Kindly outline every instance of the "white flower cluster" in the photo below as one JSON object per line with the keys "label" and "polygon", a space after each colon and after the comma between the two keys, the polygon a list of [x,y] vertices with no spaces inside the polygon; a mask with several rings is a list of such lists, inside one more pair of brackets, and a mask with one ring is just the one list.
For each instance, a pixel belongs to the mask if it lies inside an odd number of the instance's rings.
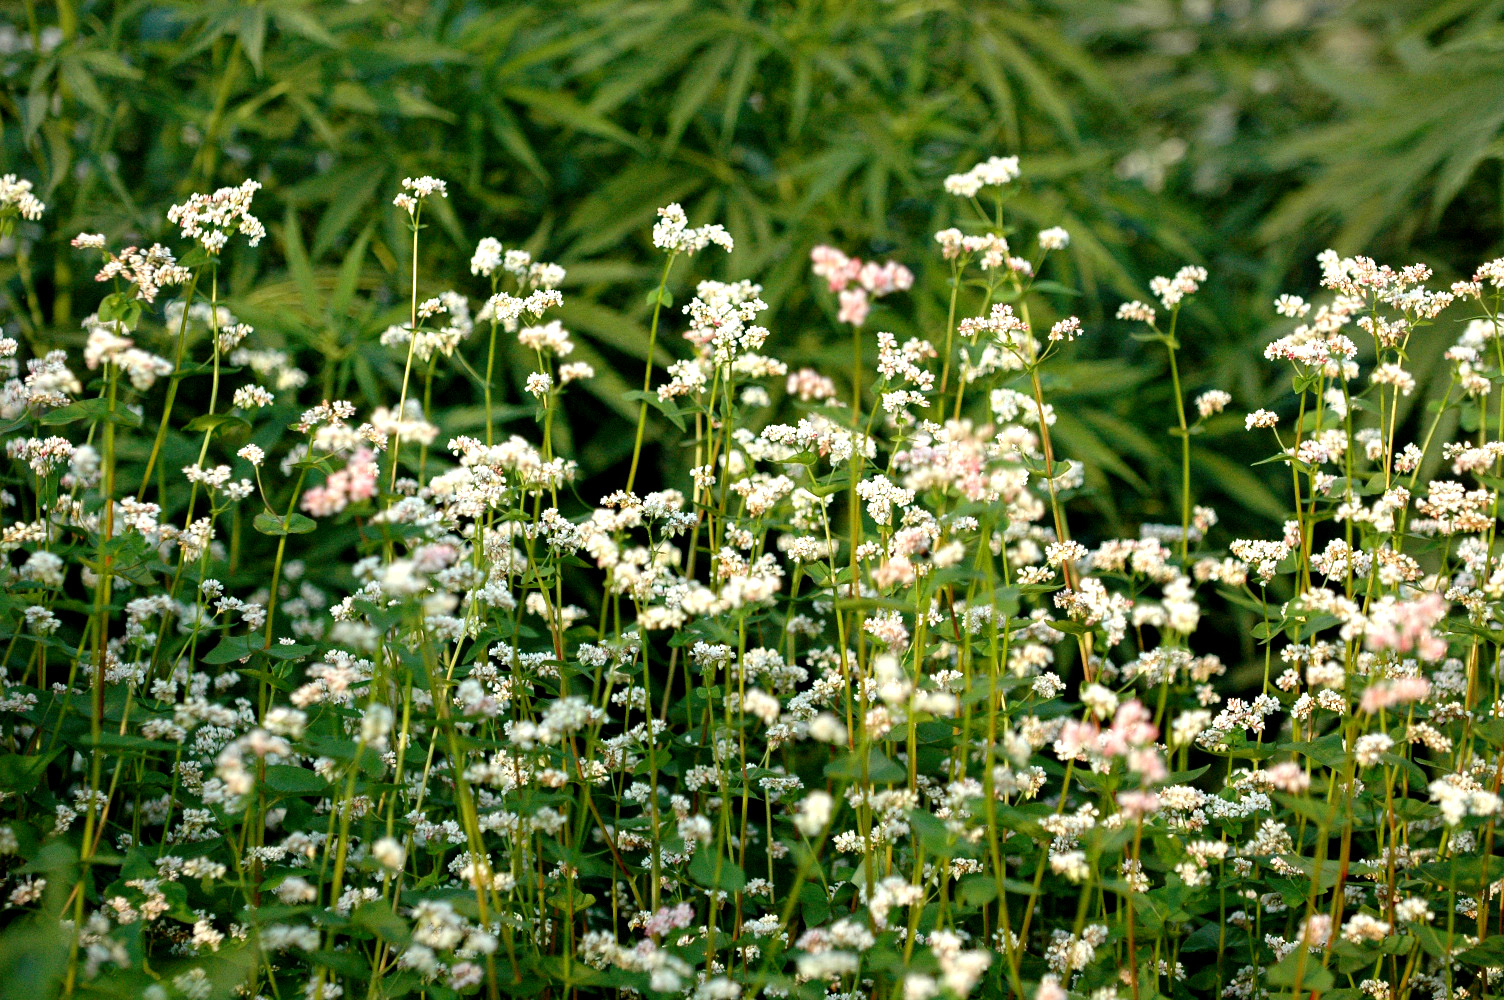
{"label": "white flower cluster", "polygon": [[709,224],[694,228],[689,227],[686,214],[677,202],[658,209],[659,222],[654,225],[652,237],[654,246],[672,254],[697,252],[713,244],[731,252],[734,246],[732,238],[720,224]]}
{"label": "white flower cluster", "polygon": [[974,198],[984,187],[999,187],[1009,184],[1020,176],[1019,158],[1015,156],[1004,157],[992,156],[963,173],[949,175],[944,181],[944,188],[947,193],[964,198]]}
{"label": "white flower cluster", "polygon": [[40,219],[45,210],[45,205],[35,196],[32,182],[21,178],[14,174],[6,174],[0,177],[0,217],[7,213],[14,213],[25,219],[33,221]]}
{"label": "white flower cluster", "polygon": [[230,235],[236,233],[246,236],[249,246],[256,246],[266,234],[263,224],[250,212],[251,200],[262,184],[253,180],[246,180],[237,186],[220,188],[211,194],[192,194],[185,203],[172,206],[167,213],[169,221],[180,227],[183,238],[195,240],[211,254],[218,254],[227,243]]}
{"label": "white flower cluster", "polygon": [[407,212],[409,216],[416,217],[423,201],[430,197],[448,198],[447,184],[442,180],[427,175],[416,178],[404,178],[402,182],[402,191],[394,197],[393,204]]}

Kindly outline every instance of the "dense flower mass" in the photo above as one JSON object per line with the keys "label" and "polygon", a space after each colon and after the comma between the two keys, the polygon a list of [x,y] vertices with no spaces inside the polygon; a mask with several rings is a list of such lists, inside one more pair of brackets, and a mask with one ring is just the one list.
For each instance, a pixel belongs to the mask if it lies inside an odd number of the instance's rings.
{"label": "dense flower mass", "polygon": [[[408,178],[393,202],[410,227],[414,276],[395,322],[371,341],[392,384],[302,371],[287,346],[238,321],[220,301],[236,234],[258,243],[252,183],[192,197],[168,214],[196,255],[157,245],[111,253],[103,236],[78,235],[109,292],[67,350],[0,337],[5,452],[0,752],[0,950],[20,957],[51,992],[140,997],[585,997],[1143,1000],[1159,997],[1485,998],[1504,989],[1504,863],[1494,842],[1504,776],[1504,551],[1496,540],[1504,447],[1501,261],[1446,289],[1429,289],[1430,271],[1323,254],[1324,301],[1280,296],[1281,330],[1263,355],[1293,380],[1295,396],[1246,413],[1245,430],[1288,475],[1290,514],[1261,537],[1229,537],[1202,493],[1191,438],[1242,413],[1228,389],[1182,386],[1177,356],[1184,306],[1212,276],[1188,265],[1116,310],[1117,323],[1167,358],[1174,413],[1142,416],[1179,442],[1173,521],[1115,537],[1080,516],[1087,467],[1058,446],[1050,364],[1094,331],[1035,280],[1072,241],[1056,226],[1026,242],[1003,213],[1020,161],[997,156],[944,182],[965,212],[928,249],[953,284],[943,327],[914,320],[903,335],[865,327],[911,305],[912,270],[815,247],[809,278],[854,346],[850,371],[789,368],[755,280],[698,278],[682,307],[666,292],[676,258],[734,241],[719,223],[692,227],[678,204],[660,208],[650,243],[662,251],[629,475],[595,498],[555,426],[568,392],[600,362],[565,326],[563,269],[487,236],[475,245],[467,286],[419,295],[423,205],[449,191],[434,177]],[[1441,338],[1455,388],[1411,442],[1402,417],[1416,338]],[[682,432],[683,474],[638,473],[651,406],[656,435]],[[1253,654],[1214,648],[1200,627],[1208,613],[1243,615]],[[474,380],[484,404],[453,420],[434,385],[449,376]],[[44,211],[26,182],[4,177],[0,209],[33,221]],[[491,398],[510,378],[538,430],[522,434]],[[503,337],[530,362],[504,379],[494,364]]]}
{"label": "dense flower mass", "polygon": [[265,230],[260,221],[249,211],[252,198],[261,185],[257,181],[247,180],[237,187],[220,189],[208,195],[195,194],[182,204],[173,206],[168,212],[168,220],[181,228],[182,238],[197,240],[208,252],[216,254],[222,250],[234,232],[246,236],[249,245],[256,246],[265,235]]}
{"label": "dense flower mass", "polygon": [[19,178],[14,174],[6,174],[0,177],[0,219],[10,215],[33,221],[39,220],[45,210],[45,205],[34,193],[34,186],[30,180]]}

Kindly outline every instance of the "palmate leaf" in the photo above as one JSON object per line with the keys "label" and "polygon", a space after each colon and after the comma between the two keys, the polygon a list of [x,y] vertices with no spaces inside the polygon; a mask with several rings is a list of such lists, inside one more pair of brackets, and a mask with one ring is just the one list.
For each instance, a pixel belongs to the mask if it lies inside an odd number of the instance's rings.
{"label": "palmate leaf", "polygon": [[568,97],[554,92],[522,87],[513,87],[504,92],[505,98],[565,127],[616,141],[630,148],[642,148],[640,140],[609,119]]}
{"label": "palmate leaf", "polygon": [[1148,484],[1121,460],[1114,450],[1091,428],[1074,415],[1057,412],[1057,423],[1052,432],[1061,457],[1074,457],[1085,463],[1086,481],[1095,490],[1091,500],[1103,513],[1115,520],[1118,515],[1118,509],[1102,470],[1110,471],[1137,490],[1146,490]]}
{"label": "palmate leaf", "polygon": [[1219,452],[1197,449],[1193,454],[1193,460],[1208,474],[1203,481],[1214,483],[1224,497],[1235,497],[1239,502],[1277,522],[1288,516],[1288,506],[1267,484],[1243,465]]}
{"label": "palmate leaf", "polygon": [[[1276,165],[1316,164],[1317,170],[1310,182],[1286,198],[1261,228],[1268,240],[1290,235],[1320,217],[1340,218],[1339,246],[1365,246],[1385,226],[1398,225],[1411,231],[1423,224],[1434,224],[1484,162],[1504,155],[1504,110],[1493,97],[1504,83],[1504,71],[1496,52],[1476,49],[1476,40],[1467,37],[1429,52],[1407,71],[1380,89],[1377,100],[1359,102],[1336,124],[1290,143],[1273,157]],[[1425,215],[1408,210],[1419,200],[1428,205]],[[1426,101],[1414,101],[1416,92],[1428,94]]]}
{"label": "palmate leaf", "polygon": [[614,369],[605,358],[589,346],[588,344],[576,344],[574,355],[581,361],[592,364],[597,374],[586,382],[583,388],[624,419],[634,419],[636,410],[627,397],[632,384]]}
{"label": "palmate leaf", "polygon": [[660,152],[665,155],[672,153],[690,122],[707,102],[716,88],[722,82],[720,78],[737,54],[738,44],[733,37],[716,42],[700,61],[700,72],[685,76],[670,104],[666,133],[661,143]]}
{"label": "palmate leaf", "polygon": [[[272,241],[235,261],[258,291],[281,288],[274,329],[305,366],[377,332],[369,296],[405,275],[400,227],[385,206],[400,177],[428,172],[454,180],[455,199],[436,206],[423,253],[423,275],[460,274],[478,236],[529,233],[528,249],[595,279],[569,282],[566,322],[614,374],[576,387],[628,421],[613,384],[637,385],[636,363],[645,349],[642,277],[616,262],[645,260],[653,207],[679,199],[697,219],[725,221],[739,242],[731,265],[709,258],[676,267],[676,293],[698,278],[758,275],[769,303],[770,350],[803,363],[830,330],[807,270],[808,248],[825,241],[874,257],[900,245],[919,278],[902,336],[933,336],[945,277],[924,241],[953,220],[955,205],[937,194],[941,177],[992,153],[1019,153],[1028,164],[1006,220],[1023,234],[1061,223],[1073,234],[1052,275],[1087,294],[1077,308],[1110,314],[1115,298],[1141,297],[1147,275],[1204,258],[1215,277],[1197,304],[1198,335],[1183,359],[1188,386],[1225,386],[1255,406],[1263,376],[1246,361],[1245,294],[1265,304],[1306,251],[1258,245],[1256,221],[1276,202],[1281,234],[1327,229],[1399,239],[1424,229],[1427,217],[1406,207],[1421,198],[1432,211],[1479,196],[1478,171],[1498,155],[1494,5],[1474,0],[1395,7],[1368,0],[1331,17],[1373,43],[1383,59],[1367,66],[1306,57],[1268,100],[1289,104],[1270,119],[1246,92],[1250,77],[1301,56],[1305,24],[1283,35],[1227,22],[1179,25],[1199,46],[1183,57],[1159,49],[1155,30],[1123,19],[1121,5],[910,3],[835,6],[807,0],[588,0],[584,4],[424,5],[395,13],[339,0],[283,0],[255,5],[183,2],[99,10],[63,48],[28,58],[4,93],[21,126],[0,131],[7,163],[38,165],[63,230],[167,236],[161,212],[187,190],[237,182],[254,163],[273,221],[295,214],[307,267]],[[1188,187],[1208,155],[1197,120],[1226,106],[1242,117],[1225,151],[1252,182],[1198,201]],[[1167,172],[1162,190],[1120,178],[1124,155],[1171,137],[1190,141],[1184,168]],[[340,360],[331,391],[396,380],[387,357]],[[1082,398],[1082,425],[1109,442],[1125,409]],[[1431,352],[1418,350],[1416,411],[1447,377]],[[64,272],[54,284],[74,299],[58,317],[87,315],[93,289]],[[1143,482],[1162,485],[1141,445],[1127,443],[1116,459]],[[370,258],[348,267],[357,220],[375,215]],[[333,317],[300,307],[311,275],[316,294],[343,289]],[[77,269],[56,247],[38,247],[38,271]],[[1082,350],[1132,360],[1135,348],[1108,336]],[[1125,524],[1147,513],[1132,490],[1115,494]],[[1239,480],[1238,489],[1278,480],[1273,468]],[[1159,391],[1146,381],[1128,389],[1135,403]],[[680,329],[669,315],[664,342],[672,353]],[[1269,489],[1260,486],[1259,508],[1272,515]],[[820,364],[845,365],[839,345]],[[457,290],[483,298],[482,282]]]}

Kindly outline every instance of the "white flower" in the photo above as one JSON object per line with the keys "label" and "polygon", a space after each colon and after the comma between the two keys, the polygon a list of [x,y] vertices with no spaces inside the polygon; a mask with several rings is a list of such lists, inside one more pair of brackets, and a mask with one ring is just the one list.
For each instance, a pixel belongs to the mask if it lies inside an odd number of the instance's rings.
{"label": "white flower", "polygon": [[302,736],[307,722],[307,714],[299,710],[280,706],[268,711],[264,719],[264,726],[270,733],[296,740]]}
{"label": "white flower", "polygon": [[1209,390],[1196,397],[1195,405],[1199,414],[1203,419],[1222,412],[1231,401],[1231,395],[1223,390]]}
{"label": "white flower", "polygon": [[208,252],[217,254],[227,242],[230,234],[234,231],[247,236],[249,245],[256,246],[265,235],[265,229],[259,220],[249,211],[252,198],[261,185],[253,180],[246,180],[236,187],[223,187],[208,195],[193,193],[185,203],[172,206],[167,213],[169,221],[180,227],[183,238],[197,240]]}
{"label": "white flower", "polygon": [[1271,428],[1277,425],[1278,419],[1276,414],[1266,409],[1259,409],[1247,415],[1245,419],[1245,429],[1250,430],[1256,427],[1261,428]]}
{"label": "white flower", "polygon": [[975,197],[984,187],[1005,185],[1018,177],[1020,173],[1018,156],[1006,157],[993,156],[964,173],[949,175],[944,182],[944,191],[955,196],[967,198]]}
{"label": "white flower", "polygon": [[472,257],[470,265],[471,273],[479,276],[491,277],[498,267],[502,266],[503,254],[502,244],[493,237],[485,237],[479,241]]}
{"label": "white flower", "polygon": [[671,253],[694,253],[712,244],[720,246],[728,252],[733,250],[733,240],[720,224],[709,224],[696,228],[688,227],[687,217],[679,203],[674,203],[657,210],[660,220],[653,228],[653,241],[655,246]]}
{"label": "white flower", "polygon": [[830,821],[833,814],[835,802],[829,794],[823,791],[817,790],[811,792],[800,802],[798,811],[794,819],[794,824],[801,834],[807,837],[814,837],[819,835]]}
{"label": "white flower", "polygon": [[293,876],[284,879],[273,891],[282,902],[289,905],[312,902],[318,898],[318,889],[303,878]]}
{"label": "white flower", "polygon": [[1105,718],[1115,712],[1118,706],[1118,698],[1116,694],[1101,684],[1091,684],[1080,692],[1081,701],[1087,707],[1099,718]]}
{"label": "white flower", "polygon": [[1354,755],[1359,765],[1365,767],[1372,766],[1380,761],[1383,755],[1393,747],[1393,740],[1385,733],[1373,733],[1364,735],[1358,738],[1354,745]]}
{"label": "white flower", "polygon": [[540,398],[549,392],[553,384],[552,378],[549,374],[541,372],[532,372],[527,378],[525,388],[528,393]]}
{"label": "white flower", "polygon": [[400,871],[405,864],[405,849],[399,841],[391,837],[383,837],[372,846],[371,853],[377,862],[392,871]]}
{"label": "white flower", "polygon": [[256,385],[249,385],[238,388],[235,392],[233,398],[233,405],[238,408],[252,410],[272,405],[275,400],[274,395],[262,386]]}
{"label": "white flower", "polygon": [[1412,897],[1403,900],[1396,905],[1395,913],[1399,920],[1408,923],[1430,923],[1434,916],[1433,912],[1425,899],[1418,897]]}
{"label": "white flower", "polygon": [[1065,248],[1069,243],[1069,234],[1063,227],[1053,227],[1040,232],[1038,238],[1040,247],[1045,250],[1057,250]]}
{"label": "white flower", "polygon": [[780,705],[777,698],[760,689],[753,689],[748,691],[743,701],[743,707],[746,712],[756,717],[766,725],[771,725],[778,720],[780,712]]}
{"label": "white flower", "polygon": [[808,732],[810,737],[820,742],[831,744],[841,744],[847,741],[848,733],[844,724],[833,714],[829,712],[822,712],[808,723]]}
{"label": "white flower", "polygon": [[384,744],[394,722],[394,716],[391,709],[381,703],[375,703],[368,706],[361,718],[360,732],[362,741],[368,745],[379,746]]}
{"label": "white flower", "polygon": [[851,952],[839,950],[829,950],[811,954],[800,955],[797,961],[797,968],[800,976],[818,982],[824,982],[857,972],[860,966],[859,956]]}
{"label": "white flower", "polygon": [[31,181],[18,178],[16,174],[5,174],[0,179],[0,215],[7,210],[15,211],[23,218],[34,221],[40,218],[46,207],[33,193],[33,186]]}
{"label": "white flower", "polygon": [[1062,987],[1058,976],[1050,974],[1043,977],[1034,995],[1034,1000],[1067,1000],[1067,993]]}
{"label": "white flower", "polygon": [[1053,872],[1064,876],[1073,883],[1080,883],[1089,878],[1091,869],[1084,852],[1079,850],[1050,855],[1050,865]]}
{"label": "white flower", "polygon": [[445,181],[426,175],[418,178],[405,178],[402,182],[403,192],[396,196],[393,203],[414,215],[422,200],[431,196],[447,198],[447,187]]}
{"label": "white flower", "polygon": [[1276,311],[1279,315],[1294,318],[1304,317],[1310,310],[1310,305],[1299,296],[1288,294],[1281,294],[1274,303]]}

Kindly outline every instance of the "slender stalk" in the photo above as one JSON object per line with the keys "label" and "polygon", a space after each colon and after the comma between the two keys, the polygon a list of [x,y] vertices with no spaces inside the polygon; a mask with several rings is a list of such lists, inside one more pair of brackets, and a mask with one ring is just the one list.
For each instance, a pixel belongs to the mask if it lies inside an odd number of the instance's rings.
{"label": "slender stalk", "polygon": [[[667,256],[655,297],[646,359],[642,392],[646,395],[651,389],[658,325],[668,279],[676,254],[670,251]],[[647,402],[645,397],[640,403],[634,442],[633,453],[625,489],[628,493],[634,489],[645,433]]]}
{"label": "slender stalk", "polygon": [[410,305],[409,341],[398,405],[393,417],[393,430],[391,447],[391,462],[387,502],[390,503],[394,494],[400,461],[402,424],[405,419],[407,393],[419,329],[418,316],[418,255],[421,209],[421,199],[411,212],[412,241],[411,250]]}

